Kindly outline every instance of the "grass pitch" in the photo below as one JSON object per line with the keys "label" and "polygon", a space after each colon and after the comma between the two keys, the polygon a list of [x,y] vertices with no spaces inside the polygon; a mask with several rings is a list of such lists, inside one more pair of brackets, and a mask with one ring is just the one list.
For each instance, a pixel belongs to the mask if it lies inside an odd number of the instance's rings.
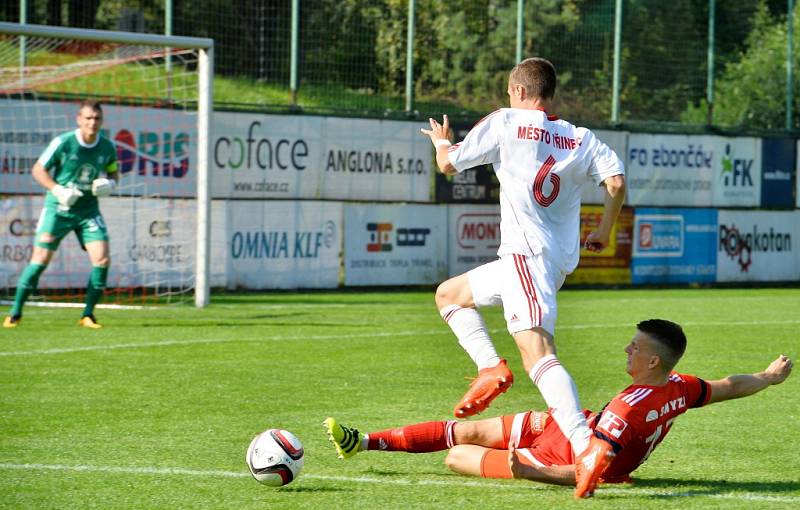
{"label": "grass pitch", "polygon": [[[77,328],[77,310],[28,308],[21,328],[0,331],[0,508],[165,508],[296,509],[366,508],[614,508],[800,508],[800,465],[796,459],[800,436],[800,374],[755,396],[691,411],[678,420],[666,440],[635,474],[636,485],[601,487],[592,501],[572,502],[572,490],[520,481],[485,480],[454,475],[443,464],[444,452],[420,455],[368,451],[346,461],[337,459],[320,426],[328,414],[364,432],[432,419],[449,419],[452,405],[461,397],[474,368],[436,312],[430,292],[345,292],[220,296],[204,311],[181,305],[141,311],[99,311],[105,329],[96,332]],[[796,289],[738,290],[622,290],[561,292],[556,340],[560,358],[576,380],[584,406],[597,409],[628,383],[623,350],[639,320],[659,316],[683,323],[690,341],[680,369],[709,379],[761,370],[780,353],[799,358],[800,292]],[[269,427],[287,428],[300,437],[306,448],[306,467],[296,481],[280,490],[263,487],[250,478],[243,460],[248,443],[255,434]],[[494,402],[485,417],[544,406],[542,399],[523,372],[518,353],[505,329],[499,308],[484,313],[499,351],[508,358],[517,378],[514,388]]]}

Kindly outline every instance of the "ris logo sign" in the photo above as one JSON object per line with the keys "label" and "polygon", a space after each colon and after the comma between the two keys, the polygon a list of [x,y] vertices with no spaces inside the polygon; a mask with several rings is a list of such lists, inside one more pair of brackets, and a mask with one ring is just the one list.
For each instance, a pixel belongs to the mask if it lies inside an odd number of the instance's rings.
{"label": "ris logo sign", "polygon": [[122,174],[134,171],[143,176],[147,175],[176,178],[182,178],[188,173],[190,166],[190,136],[186,133],[156,132],[142,131],[136,136],[126,129],[122,129],[114,135],[118,162]]}

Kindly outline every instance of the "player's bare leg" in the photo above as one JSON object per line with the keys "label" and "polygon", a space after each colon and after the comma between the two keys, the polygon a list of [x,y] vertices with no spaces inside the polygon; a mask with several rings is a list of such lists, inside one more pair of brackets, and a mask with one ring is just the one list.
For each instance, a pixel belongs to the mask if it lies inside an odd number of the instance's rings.
{"label": "player's bare leg", "polygon": [[585,451],[589,444],[591,433],[579,403],[577,389],[572,378],[560,363],[556,355],[556,350],[552,335],[539,327],[518,332],[513,335],[521,354],[525,370],[538,388],[551,411],[550,413],[556,421],[565,437],[569,440],[576,456]]}
{"label": "player's bare leg", "polygon": [[454,447],[449,450],[445,462],[446,466],[453,471],[460,474],[474,476],[482,476],[481,462],[488,448],[481,446],[469,444],[462,444]]}
{"label": "player's bare leg", "polygon": [[446,465],[455,472],[462,474],[474,476],[483,476],[481,469],[481,463],[486,449],[503,449],[507,447],[503,435],[503,425],[502,418],[498,417],[471,422],[458,422],[454,430],[454,446],[450,449],[445,460]]}
{"label": "player's bare leg", "polygon": [[[52,259],[54,252],[48,249],[34,245],[30,262],[21,275],[18,281],[14,303],[8,315],[4,320],[3,327],[8,328],[15,328],[21,323],[22,311],[24,304],[31,293],[37,288],[39,279],[49,263]],[[50,233],[39,233],[39,238],[45,242],[49,242],[52,237]]]}
{"label": "player's bare leg", "polygon": [[460,344],[468,354],[478,368],[478,376],[472,383],[469,390],[454,409],[454,415],[458,418],[465,418],[483,411],[499,395],[507,390],[513,382],[513,376],[505,361],[498,356],[482,317],[475,308],[474,299],[467,274],[461,274],[440,284],[436,291],[435,300],[441,315],[458,339]]}
{"label": "player's bare leg", "polygon": [[110,265],[109,247],[107,241],[94,241],[86,244],[85,247],[89,255],[92,266],[92,270],[87,285],[85,307],[78,325],[92,329],[100,329],[102,326],[98,324],[93,314],[94,307],[102,296],[105,289],[109,265]]}

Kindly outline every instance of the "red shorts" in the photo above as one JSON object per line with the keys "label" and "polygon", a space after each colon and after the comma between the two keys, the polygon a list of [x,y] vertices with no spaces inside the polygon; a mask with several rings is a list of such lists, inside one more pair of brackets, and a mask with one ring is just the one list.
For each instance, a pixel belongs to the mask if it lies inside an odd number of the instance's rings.
{"label": "red shorts", "polygon": [[[536,466],[570,465],[574,462],[571,446],[552,417],[546,412],[529,412],[502,416],[503,430],[503,448],[507,448],[509,443],[515,444],[520,462],[527,465]],[[489,478],[513,478],[508,465],[508,449],[487,449],[481,461],[481,476]]]}

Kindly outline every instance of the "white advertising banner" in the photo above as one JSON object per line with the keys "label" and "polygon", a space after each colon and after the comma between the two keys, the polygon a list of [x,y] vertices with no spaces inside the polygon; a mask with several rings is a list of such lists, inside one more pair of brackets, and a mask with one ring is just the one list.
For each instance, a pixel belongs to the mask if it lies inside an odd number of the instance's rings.
{"label": "white advertising banner", "polygon": [[800,248],[797,244],[800,237],[800,211],[779,212],[767,211],[746,211],[720,210],[718,217],[717,269],[717,281],[723,282],[740,281],[800,281]]}
{"label": "white advertising banner", "polygon": [[345,208],[345,285],[401,285],[434,284],[447,278],[447,210],[446,206],[426,205],[367,205],[347,204]]}
{"label": "white advertising banner", "polygon": [[716,141],[714,136],[689,135],[637,134],[631,133],[628,139],[627,155],[624,159],[627,175],[627,188],[628,204],[635,206],[691,206],[706,207],[712,205],[714,173],[718,162],[718,157],[715,153]]}
{"label": "white advertising banner", "polygon": [[[0,285],[6,288],[15,287],[20,274],[30,260],[37,221],[43,202],[43,196],[16,196],[0,199]],[[40,282],[44,283],[43,277]]]}
{"label": "white advertising banner", "polygon": [[497,253],[500,243],[500,210],[499,205],[448,205],[448,215],[449,276],[455,276],[466,272],[478,266],[497,259]]}
{"label": "white advertising banner", "polygon": [[[593,130],[596,137],[610,147],[617,155],[623,163],[627,172],[628,165],[626,159],[627,150],[628,132],[624,131],[598,130]],[[605,188],[602,186],[597,186],[591,180],[583,186],[581,193],[581,200],[583,204],[603,204],[605,197]]]}
{"label": "white advertising banner", "polygon": [[[36,226],[43,206],[43,195],[39,196],[23,196],[11,197],[0,201],[0,214],[3,223],[0,238],[2,245],[2,263],[0,263],[0,276],[5,287],[15,287],[19,276],[29,262],[34,242]],[[81,249],[76,236],[69,233],[62,241],[47,269],[40,278],[38,288],[45,289],[68,288],[84,288],[91,272],[91,265],[87,254]],[[112,246],[112,268],[109,272],[108,287],[115,286],[113,278],[119,278],[120,274],[114,264],[113,244]],[[113,239],[114,233],[112,228],[109,224],[109,236]]]}
{"label": "white advertising banner", "polygon": [[232,288],[266,289],[317,288],[333,288],[339,285],[340,257],[342,241],[342,203],[328,202],[272,201],[228,201],[227,251],[228,269],[227,287]]}
{"label": "white advertising banner", "polygon": [[415,122],[327,117],[270,115],[262,114],[219,112],[214,114],[214,130],[211,155],[213,196],[220,198],[293,198],[431,202],[432,149],[428,138],[419,133],[423,123]]}
{"label": "white advertising banner", "polygon": [[[120,179],[119,195],[157,195],[169,197],[192,197],[196,195],[196,113],[181,110],[103,105],[103,133],[116,144]],[[25,101],[0,98],[0,119],[4,120],[0,133],[0,190],[6,193],[38,193],[43,190],[33,179],[30,173],[33,165],[52,139],[65,132],[76,128],[77,104],[72,102]]]}
{"label": "white advertising banner", "polygon": [[[118,198],[102,200],[101,204],[103,215],[109,228],[112,263],[109,280],[113,287],[157,287],[163,291],[183,291],[194,286],[196,266],[197,218],[196,200],[187,199],[147,199]],[[225,247],[223,239],[212,235],[210,258],[210,286],[225,286]],[[211,213],[212,224],[224,223],[224,203],[213,202]]]}
{"label": "white advertising banner", "polygon": [[761,202],[761,139],[749,137],[736,138],[702,135],[630,134],[626,162],[628,191],[628,203],[637,206],[687,206],[710,207],[734,206],[757,207]]}
{"label": "white advertising banner", "polygon": [[[109,231],[111,264],[108,279],[108,287],[158,287],[160,291],[182,292],[194,285],[196,237],[196,204],[194,200],[176,199],[141,199],[109,197],[101,200],[101,212]],[[2,219],[0,273],[0,282],[8,287],[14,287],[21,272],[28,263],[32,249],[37,220],[43,204],[42,196],[19,196],[0,201],[0,210]],[[84,288],[91,269],[88,255],[81,248],[74,235],[69,234],[62,241],[53,259],[40,280],[39,288]],[[222,286],[225,282],[225,245],[212,242],[211,259],[211,286]],[[224,219],[220,203],[212,206],[212,217]]]}

